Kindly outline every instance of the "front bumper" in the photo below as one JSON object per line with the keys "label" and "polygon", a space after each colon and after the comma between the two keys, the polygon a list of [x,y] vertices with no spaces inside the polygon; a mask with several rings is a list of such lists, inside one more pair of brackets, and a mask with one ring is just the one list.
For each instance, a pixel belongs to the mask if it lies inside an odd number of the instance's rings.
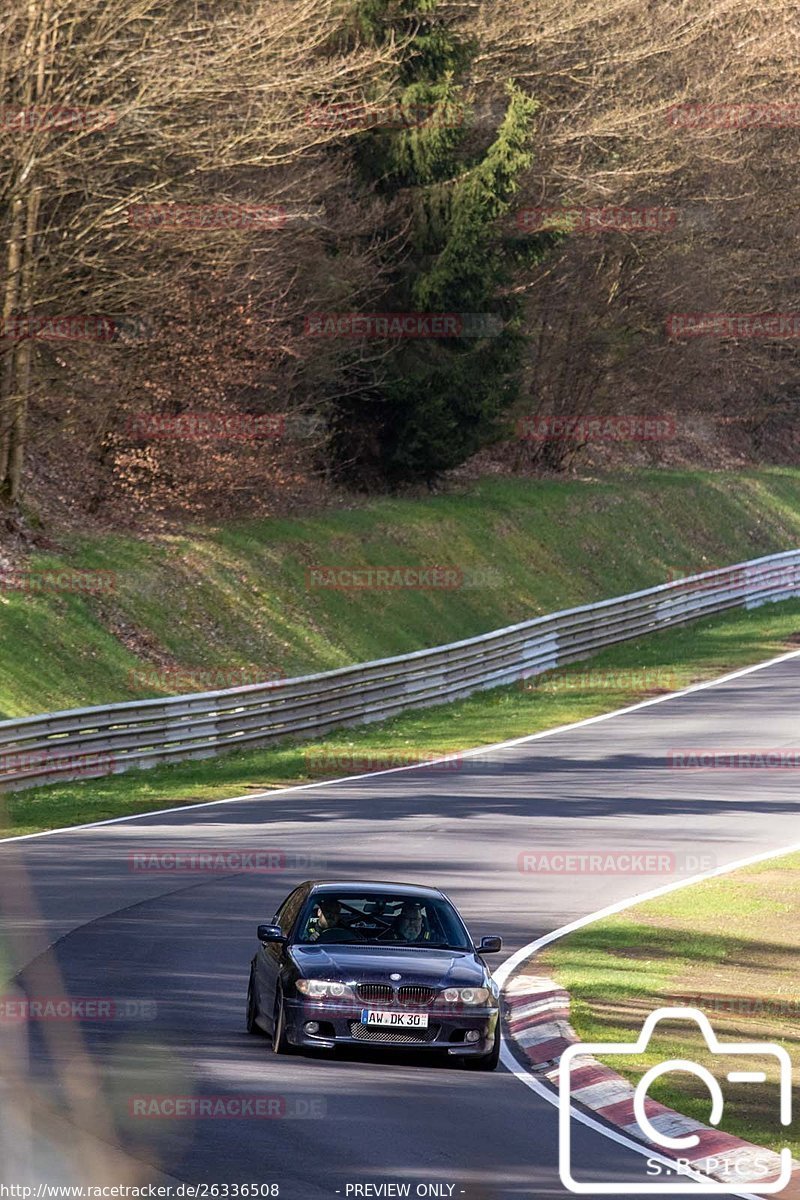
{"label": "front bumper", "polygon": [[[486,1007],[452,1013],[433,1007],[423,1010],[428,1015],[428,1029],[389,1029],[381,1027],[362,1025],[360,1020],[363,1004],[335,1004],[323,1001],[289,1000],[284,1000],[287,1039],[296,1047],[331,1049],[341,1045],[358,1046],[368,1045],[389,1049],[406,1048],[414,1052],[430,1050],[455,1056],[478,1057],[488,1054],[494,1045],[500,1009]],[[305,1027],[310,1021],[319,1024],[319,1033],[309,1033]],[[475,1030],[480,1035],[477,1041],[465,1041],[467,1032]]]}

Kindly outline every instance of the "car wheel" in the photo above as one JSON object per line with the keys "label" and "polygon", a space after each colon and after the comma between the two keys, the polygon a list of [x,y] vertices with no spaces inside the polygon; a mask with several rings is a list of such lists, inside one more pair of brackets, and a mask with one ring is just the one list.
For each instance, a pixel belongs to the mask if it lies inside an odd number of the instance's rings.
{"label": "car wheel", "polygon": [[465,1065],[474,1070],[485,1071],[494,1071],[498,1065],[500,1053],[501,1043],[499,1024],[491,1052],[480,1057],[465,1060]]}
{"label": "car wheel", "polygon": [[273,1051],[277,1054],[288,1054],[292,1052],[292,1048],[288,1040],[286,1029],[285,1011],[281,992],[278,989],[273,1026],[272,1043]]}
{"label": "car wheel", "polygon": [[253,968],[251,965],[247,994],[246,1028],[248,1033],[254,1035],[260,1035],[264,1032],[256,1022],[257,1012],[257,1006],[255,976]]}

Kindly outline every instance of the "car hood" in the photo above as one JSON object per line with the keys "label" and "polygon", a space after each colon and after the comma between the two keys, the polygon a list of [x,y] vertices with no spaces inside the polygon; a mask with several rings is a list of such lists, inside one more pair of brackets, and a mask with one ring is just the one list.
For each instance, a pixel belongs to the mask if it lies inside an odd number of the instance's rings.
{"label": "car hood", "polygon": [[[483,963],[471,951],[454,951],[417,947],[408,949],[399,947],[367,948],[332,943],[324,946],[293,946],[290,951],[292,959],[301,975],[307,978],[318,978],[364,982],[393,982],[398,985],[417,984],[442,987],[447,986],[479,986],[487,984],[488,974]],[[399,974],[402,979],[390,981],[390,974]]]}

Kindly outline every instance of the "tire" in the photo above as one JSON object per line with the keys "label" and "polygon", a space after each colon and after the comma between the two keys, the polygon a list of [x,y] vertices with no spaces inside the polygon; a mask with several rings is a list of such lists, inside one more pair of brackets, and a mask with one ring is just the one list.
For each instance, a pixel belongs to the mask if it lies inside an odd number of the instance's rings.
{"label": "tire", "polygon": [[256,1023],[257,1009],[255,977],[253,968],[251,964],[247,995],[246,1029],[249,1035],[263,1035],[263,1031],[260,1026]]}
{"label": "tire", "polygon": [[487,1054],[477,1058],[464,1060],[469,1069],[480,1071],[493,1071],[497,1068],[499,1061],[501,1042],[499,1022],[492,1050]]}
{"label": "tire", "polygon": [[272,1039],[272,1047],[275,1054],[284,1055],[291,1054],[293,1049],[288,1040],[286,1030],[285,1011],[281,992],[278,990],[276,1001]]}

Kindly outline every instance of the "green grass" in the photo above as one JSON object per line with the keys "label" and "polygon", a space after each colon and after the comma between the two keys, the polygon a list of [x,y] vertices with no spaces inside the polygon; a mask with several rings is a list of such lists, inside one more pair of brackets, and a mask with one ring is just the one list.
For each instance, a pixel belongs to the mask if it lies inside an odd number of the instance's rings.
{"label": "green grass", "polygon": [[[491,690],[452,705],[410,712],[388,722],[347,730],[318,742],[280,745],[97,780],[86,780],[7,795],[5,818],[0,813],[0,834],[19,834],[187,803],[198,802],[387,766],[417,761],[425,754],[454,752],[528,734],[612,710],[640,698],[716,676],[734,668],[773,657],[789,648],[789,640],[800,628],[800,601],[790,601],[704,620],[610,648],[592,659],[528,681],[524,685]],[[330,761],[342,755],[344,762]]]}
{"label": "green grass", "polygon": [[[485,480],[463,492],[419,500],[385,500],[300,520],[258,520],[162,537],[153,543],[115,535],[73,537],[59,555],[36,555],[31,568],[64,566],[114,572],[114,593],[92,597],[0,591],[0,717],[195,689],[166,677],[160,686],[143,686],[131,673],[169,667],[190,673],[240,667],[256,678],[307,673],[452,641],[544,613],[663,582],[666,577],[728,564],[800,544],[800,471],[772,469],[737,473],[639,471],[621,478],[560,481]],[[82,781],[10,795],[1,825],[7,832],[28,832],[349,772],[317,762],[321,753],[387,758],[453,751],[531,733],[618,707],[635,699],[780,653],[797,630],[799,609],[792,603],[714,619],[610,649],[592,661],[531,685],[487,691],[457,705],[405,714],[391,722],[343,732],[320,743],[289,744],[98,781]],[[445,591],[341,592],[307,587],[308,567],[333,564],[351,567],[365,565],[455,566],[472,575],[471,585]]]}
{"label": "green grass", "polygon": [[[688,1005],[706,1013],[721,1041],[777,1042],[796,1058],[798,1043],[800,925],[796,919],[800,903],[800,854],[791,854],[679,890],[578,930],[544,950],[527,969],[553,975],[572,995],[572,1023],[582,1041],[631,1041],[636,1037],[647,1014],[664,1005]],[[766,1069],[766,1083],[723,1085],[726,1107],[721,1129],[774,1150],[788,1144],[796,1158],[800,1152],[798,1125],[783,1132],[778,1122],[777,1071],[769,1059],[741,1058],[736,1069]],[[705,1063],[720,1079],[721,1065],[707,1051],[696,1024],[672,1021],[651,1043],[648,1053],[631,1060],[606,1060],[635,1084],[646,1069],[671,1057]],[[675,1073],[656,1082],[649,1092],[654,1098],[700,1121],[709,1122],[710,1102],[704,1085],[692,1076]]]}
{"label": "green grass", "polygon": [[[464,491],[417,500],[386,499],[297,520],[257,520],[144,540],[118,535],[70,536],[59,554],[36,554],[32,568],[67,566],[114,572],[114,594],[88,597],[0,591],[0,718],[175,692],[168,679],[160,686],[145,686],[130,675],[156,664],[193,672],[235,666],[262,678],[323,670],[476,635],[533,616],[662,582],[669,575],[721,565],[800,545],[800,470],[771,469],[739,472],[637,471],[623,477],[559,481],[483,480]],[[444,565],[491,574],[453,590],[344,593],[307,587],[306,570],[313,565]]]}
{"label": "green grass", "polygon": [[[71,537],[58,555],[36,555],[32,567],[67,566],[115,572],[114,595],[92,598],[0,592],[0,717],[173,692],[171,686],[143,687],[130,676],[155,664],[190,671],[240,667],[262,677],[307,673],[456,640],[541,614],[663,582],[665,578],[763,555],[800,545],[800,471],[786,469],[725,473],[642,471],[618,478],[571,481],[483,481],[466,492],[417,501],[385,500],[308,519],[242,522],[222,529],[197,529],[150,543],[118,535]],[[795,644],[800,622],[800,601],[710,619],[611,648],[593,659],[520,686],[486,692],[454,705],[408,713],[390,722],[342,732],[321,742],[277,746],[99,780],[89,780],[7,795],[0,816],[0,835],[14,835],[304,782],[381,766],[513,738],[609,711],[641,698],[774,656]],[[797,996],[796,943],[799,864],[793,861],[777,887],[771,876],[761,894],[757,871],[682,892],[582,931],[549,951],[546,965],[574,992],[574,1022],[582,1037],[629,1038],[654,1004],[707,990],[734,992],[731,976],[752,995]],[[307,588],[307,567],[330,565],[446,565],[490,574],[485,584],[443,592],[341,593]],[[774,1079],[760,1093],[731,1107],[726,1127],[754,1141],[774,1146],[766,1119],[774,1114]],[[702,1093],[664,1081],[652,1094],[706,1121],[709,1107]],[[687,1029],[655,1042],[656,1051],[697,1057],[699,1049]],[[747,1026],[753,1036],[795,1042],[795,1020],[776,1030]]]}

